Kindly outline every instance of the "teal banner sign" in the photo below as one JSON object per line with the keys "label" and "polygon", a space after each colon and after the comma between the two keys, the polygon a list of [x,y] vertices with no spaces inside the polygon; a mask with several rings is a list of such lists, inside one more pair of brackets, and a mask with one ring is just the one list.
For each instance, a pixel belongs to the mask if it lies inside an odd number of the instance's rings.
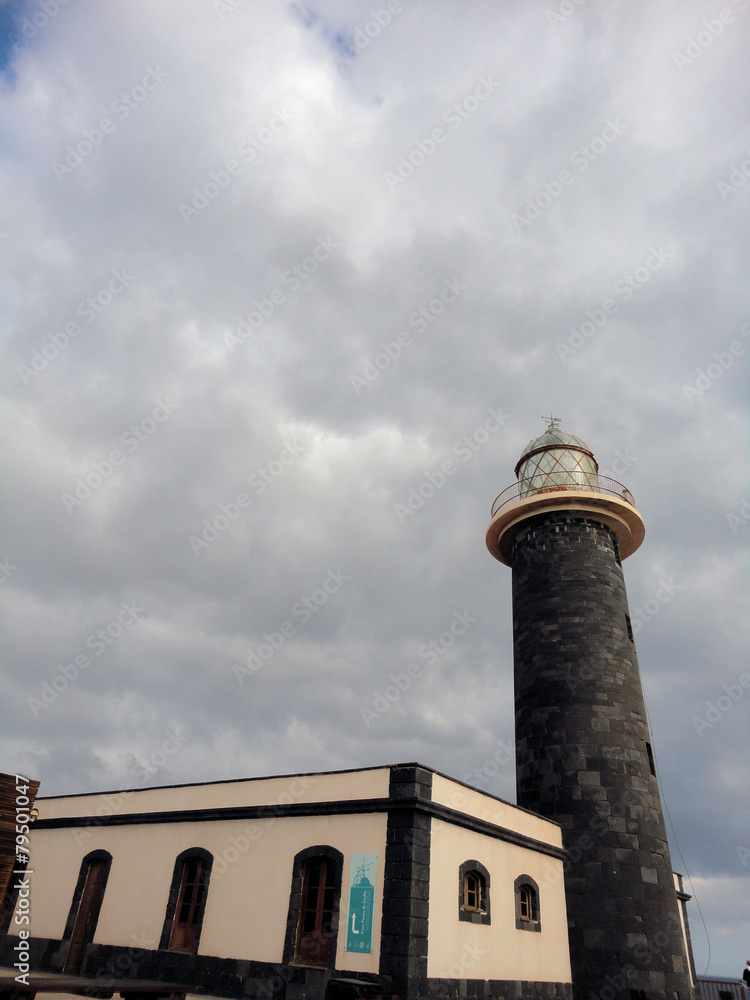
{"label": "teal banner sign", "polygon": [[349,905],[346,952],[372,953],[372,932],[377,862],[377,855],[353,855],[351,859],[349,885]]}

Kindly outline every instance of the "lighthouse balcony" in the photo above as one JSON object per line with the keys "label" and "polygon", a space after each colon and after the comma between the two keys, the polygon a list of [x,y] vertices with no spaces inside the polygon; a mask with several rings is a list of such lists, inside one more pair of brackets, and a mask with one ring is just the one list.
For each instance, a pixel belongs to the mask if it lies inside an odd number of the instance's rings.
{"label": "lighthouse balcony", "polygon": [[588,491],[618,497],[635,508],[634,498],[627,488],[615,480],[590,472],[556,472],[541,474],[519,480],[501,492],[492,505],[491,514],[492,518],[501,508],[533,495],[562,491]]}
{"label": "lighthouse balcony", "polygon": [[521,478],[499,495],[492,506],[491,521],[487,530],[486,541],[488,549],[493,556],[506,565],[511,566],[513,541],[529,519],[551,514],[564,514],[591,519],[608,526],[615,533],[621,558],[626,558],[640,546],[645,534],[644,522],[636,508],[632,494],[621,483],[592,471],[565,471],[559,470]]}

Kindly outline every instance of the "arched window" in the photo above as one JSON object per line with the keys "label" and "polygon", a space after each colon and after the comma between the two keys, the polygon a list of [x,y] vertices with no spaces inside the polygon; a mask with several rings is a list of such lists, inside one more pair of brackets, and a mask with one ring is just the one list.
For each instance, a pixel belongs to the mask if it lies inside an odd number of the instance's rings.
{"label": "arched window", "polygon": [[540,932],[541,928],[539,902],[539,889],[535,880],[528,875],[524,874],[517,877],[514,883],[516,920],[516,929]]}
{"label": "arched window", "polygon": [[479,862],[475,860],[470,860],[463,863],[459,869],[459,903],[458,916],[460,920],[484,924],[490,924],[490,878],[488,870]]}
{"label": "arched window", "polygon": [[182,852],[176,859],[159,948],[191,953],[197,953],[202,927],[213,857],[207,850],[195,847]]}
{"label": "arched window", "polygon": [[334,969],[335,964],[337,934],[343,867],[343,854],[325,844],[303,850],[294,858],[291,890],[283,961],[309,966]]}
{"label": "arched window", "polygon": [[76,975],[81,971],[87,945],[92,942],[96,928],[113,856],[106,851],[96,850],[86,855],[82,861],[80,870],[63,936],[63,942],[69,942],[62,971],[67,974]]}

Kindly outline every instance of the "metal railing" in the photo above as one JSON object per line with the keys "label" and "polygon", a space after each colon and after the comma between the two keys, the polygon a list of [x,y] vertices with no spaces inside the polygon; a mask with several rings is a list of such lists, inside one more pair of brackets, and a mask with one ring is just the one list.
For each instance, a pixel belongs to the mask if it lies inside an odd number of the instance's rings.
{"label": "metal railing", "polygon": [[492,505],[491,513],[493,517],[501,508],[516,501],[543,494],[576,490],[615,496],[635,507],[634,498],[627,488],[615,480],[592,473],[562,472],[554,472],[521,479],[500,493]]}
{"label": "metal railing", "polygon": [[696,978],[696,994],[699,1000],[746,1000],[750,995],[750,991],[743,985],[742,981],[728,978],[712,977],[700,977]]}

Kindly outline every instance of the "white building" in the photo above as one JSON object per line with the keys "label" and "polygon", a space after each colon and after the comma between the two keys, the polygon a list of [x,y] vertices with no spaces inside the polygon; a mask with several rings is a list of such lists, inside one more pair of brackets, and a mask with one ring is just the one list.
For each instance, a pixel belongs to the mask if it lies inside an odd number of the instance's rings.
{"label": "white building", "polygon": [[570,979],[560,826],[415,763],[387,767],[37,799],[38,816],[32,836],[32,967],[114,980],[128,978],[175,981],[218,996],[322,997],[336,993],[409,996],[484,994],[517,998],[569,997]]}

